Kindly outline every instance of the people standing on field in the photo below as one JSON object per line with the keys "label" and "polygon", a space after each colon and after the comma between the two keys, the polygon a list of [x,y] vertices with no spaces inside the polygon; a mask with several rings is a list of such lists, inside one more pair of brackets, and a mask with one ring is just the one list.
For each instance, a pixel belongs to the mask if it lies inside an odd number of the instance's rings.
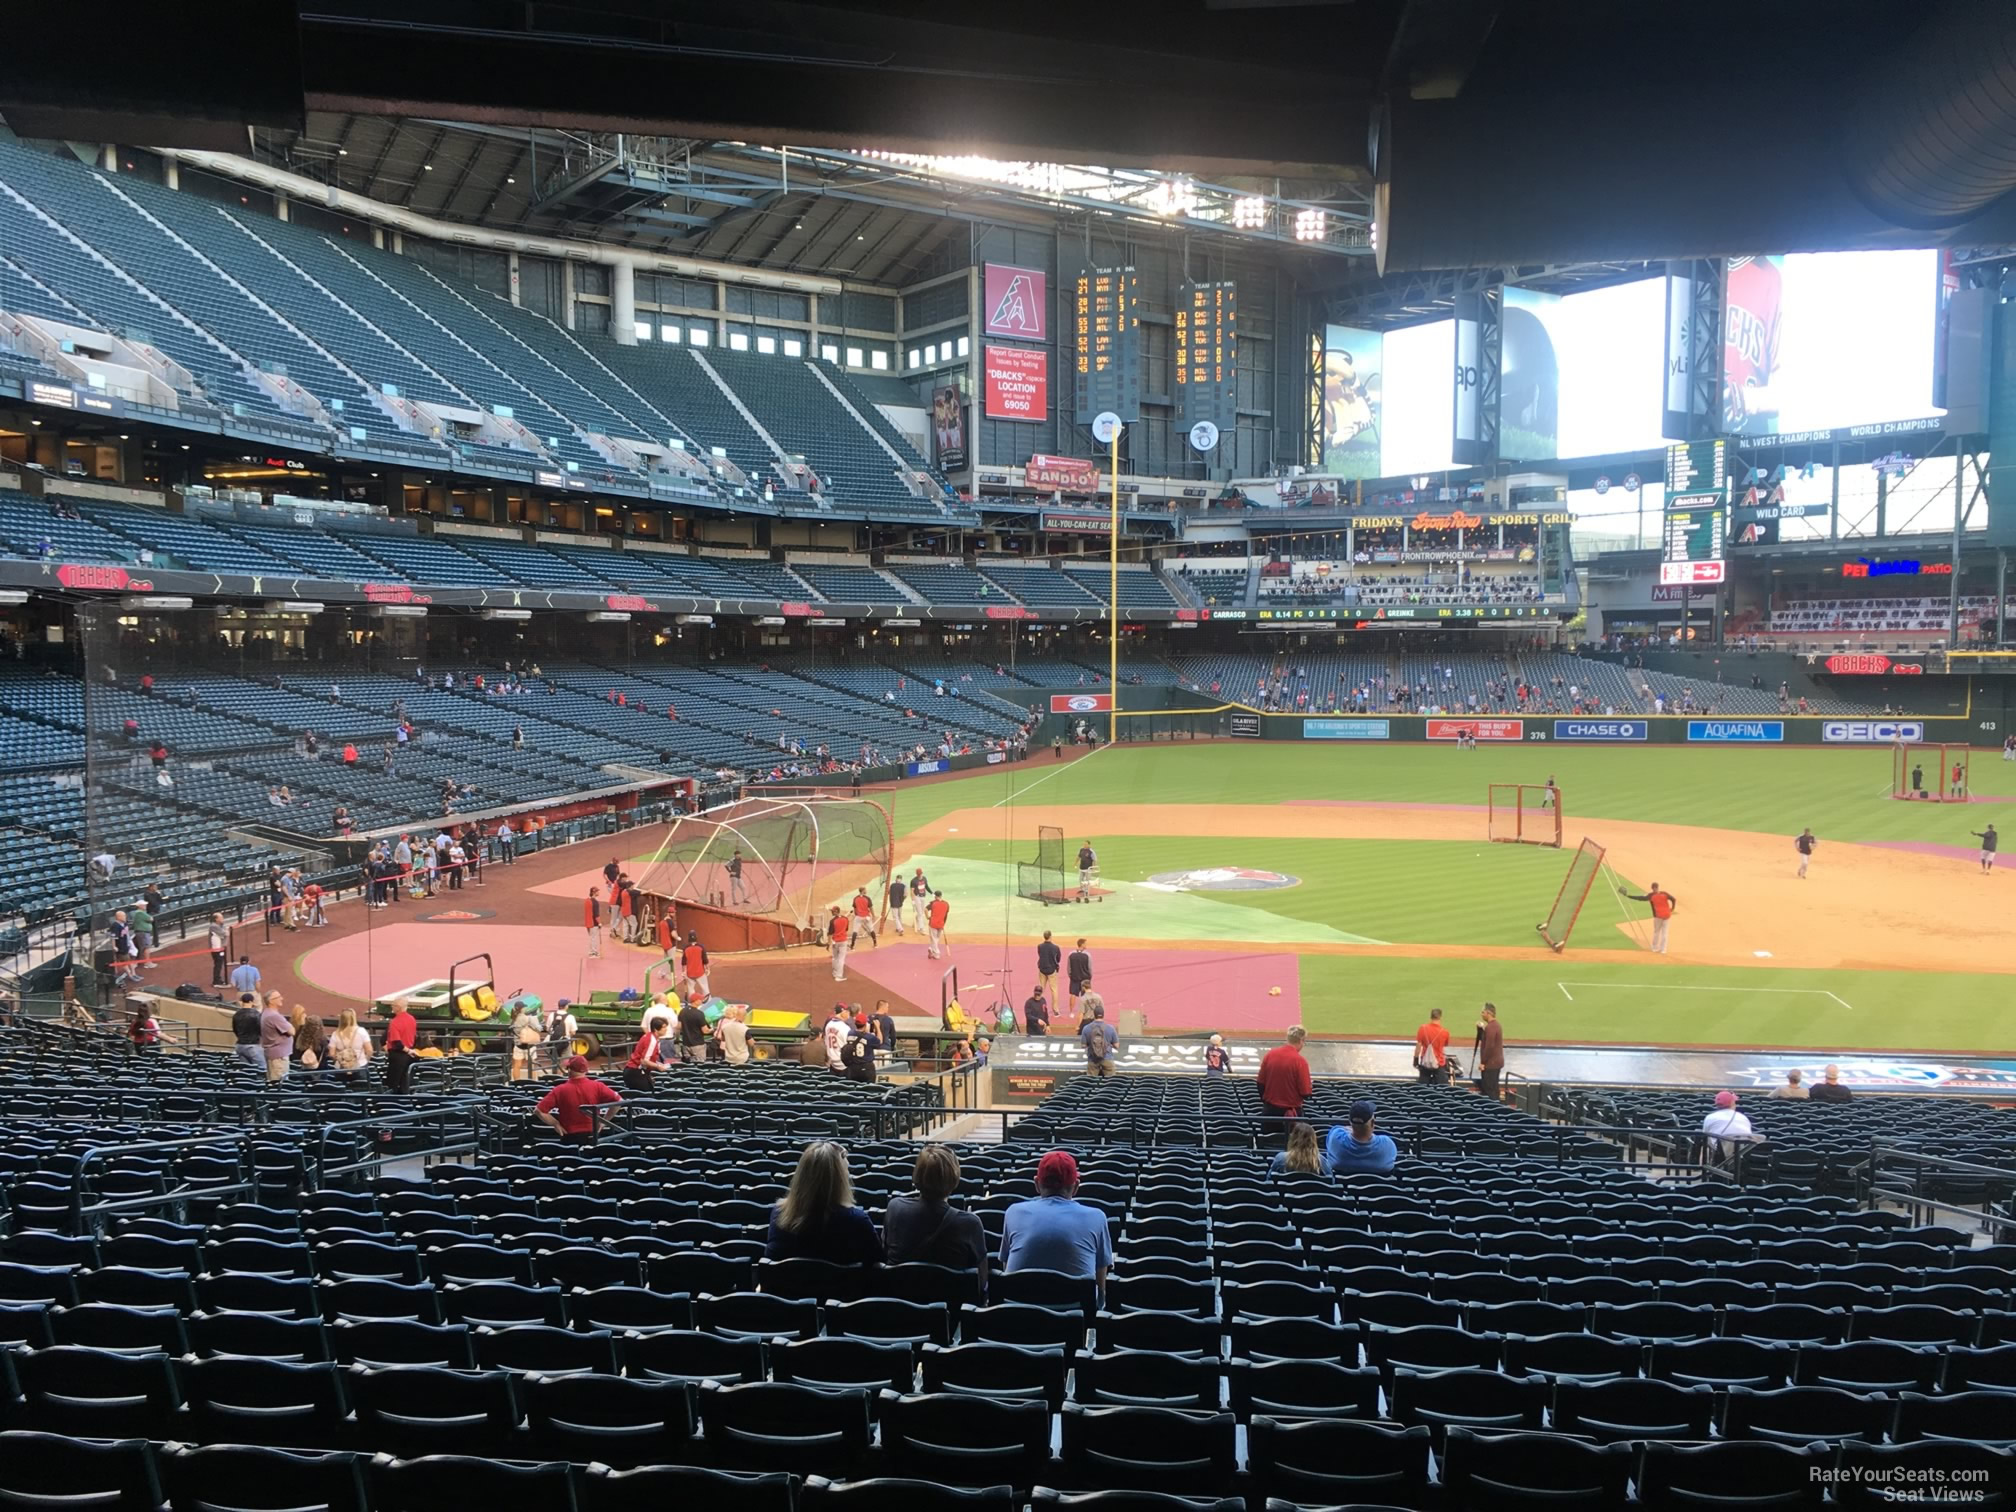
{"label": "people standing on field", "polygon": [[1794,842],[1796,851],[1799,857],[1797,875],[1801,880],[1807,877],[1811,858],[1817,845],[1817,840],[1810,826],[1804,829]]}
{"label": "people standing on field", "polygon": [[1652,920],[1652,937],[1651,950],[1656,953],[1666,953],[1670,920],[1677,909],[1677,900],[1672,894],[1661,889],[1655,880],[1646,894],[1633,894],[1623,887],[1618,888],[1619,894],[1632,900],[1648,902]]}

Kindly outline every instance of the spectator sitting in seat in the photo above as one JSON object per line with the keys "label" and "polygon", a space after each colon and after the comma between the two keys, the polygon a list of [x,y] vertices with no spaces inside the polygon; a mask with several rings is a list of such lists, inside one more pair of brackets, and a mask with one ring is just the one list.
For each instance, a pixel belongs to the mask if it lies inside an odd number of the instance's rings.
{"label": "spectator sitting in seat", "polygon": [[1286,1149],[1276,1154],[1269,1168],[1269,1175],[1293,1173],[1329,1176],[1333,1174],[1332,1164],[1320,1146],[1313,1128],[1305,1123],[1297,1122],[1290,1126]]}
{"label": "spectator sitting in seat", "polygon": [[1829,1063],[1824,1069],[1824,1079],[1822,1083],[1811,1088],[1809,1095],[1810,1101],[1835,1102],[1845,1102],[1851,1100],[1853,1095],[1850,1088],[1840,1083],[1838,1065]]}
{"label": "spectator sitting in seat", "polygon": [[1075,1160],[1068,1152],[1050,1151],[1039,1162],[1036,1177],[1037,1197],[1010,1206],[1005,1216],[999,1254],[1002,1271],[1009,1273],[1030,1269],[1054,1270],[1069,1276],[1093,1278],[1102,1292],[1113,1254],[1110,1232],[1104,1212],[1075,1200],[1080,1178]]}
{"label": "spectator sitting in seat", "polygon": [[1376,1132],[1376,1105],[1371,1099],[1360,1099],[1352,1103],[1348,1112],[1349,1126],[1337,1125],[1330,1130],[1325,1143],[1325,1153],[1332,1169],[1336,1174],[1373,1173],[1382,1174],[1391,1171],[1397,1160],[1397,1146],[1389,1136]]}
{"label": "spectator sitting in seat", "polygon": [[1737,1097],[1734,1092],[1725,1090],[1716,1095],[1714,1110],[1703,1118],[1701,1132],[1710,1136],[1710,1155],[1719,1162],[1731,1157],[1737,1144],[1755,1140],[1751,1122],[1736,1109]]}
{"label": "spectator sitting in seat", "polygon": [[1801,1069],[1793,1068],[1786,1073],[1786,1082],[1768,1094],[1774,1099],[1808,1100],[1810,1091],[1803,1083]]}
{"label": "spectator sitting in seat", "polygon": [[914,1192],[893,1197],[884,1214],[884,1238],[889,1264],[919,1262],[977,1272],[980,1294],[985,1295],[988,1267],[987,1236],[977,1214],[949,1207],[949,1197],[959,1186],[960,1166],[956,1153],[947,1145],[935,1143],[920,1148],[913,1170]]}
{"label": "spectator sitting in seat", "polygon": [[882,1242],[865,1210],[855,1203],[846,1151],[837,1143],[821,1141],[808,1145],[801,1155],[786,1193],[772,1211],[765,1251],[766,1259],[817,1258],[841,1264],[880,1265],[882,1258]]}

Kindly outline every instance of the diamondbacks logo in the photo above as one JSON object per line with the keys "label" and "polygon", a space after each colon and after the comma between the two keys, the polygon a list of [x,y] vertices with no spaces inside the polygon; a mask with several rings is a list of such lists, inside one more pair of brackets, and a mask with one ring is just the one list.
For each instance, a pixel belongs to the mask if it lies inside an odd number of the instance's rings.
{"label": "diamondbacks logo", "polygon": [[1230,892],[1281,889],[1299,885],[1299,877],[1272,871],[1241,867],[1211,867],[1158,873],[1149,876],[1144,885],[1154,889],[1177,892]]}
{"label": "diamondbacks logo", "polygon": [[1034,304],[1034,291],[1029,274],[1018,272],[1010,281],[1008,287],[994,306],[988,318],[988,331],[996,333],[1035,336],[1040,323]]}
{"label": "diamondbacks logo", "polygon": [[484,909],[452,909],[421,916],[421,922],[435,922],[454,923],[478,921],[495,917],[495,911]]}
{"label": "diamondbacks logo", "polygon": [[984,268],[983,307],[985,311],[984,334],[1041,342],[1047,335],[1047,275],[1041,270],[988,263]]}

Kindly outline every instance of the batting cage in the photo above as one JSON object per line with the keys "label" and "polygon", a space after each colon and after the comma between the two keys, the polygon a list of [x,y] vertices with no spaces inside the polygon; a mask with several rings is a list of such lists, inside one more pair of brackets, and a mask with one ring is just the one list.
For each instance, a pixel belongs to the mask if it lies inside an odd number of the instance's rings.
{"label": "batting cage", "polygon": [[1900,743],[1893,746],[1891,797],[1897,799],[1950,803],[1969,802],[1970,748],[1963,744],[1907,745]]}
{"label": "batting cage", "polygon": [[1065,873],[1066,855],[1063,829],[1053,826],[1039,826],[1037,855],[1033,861],[1017,863],[1017,896],[1051,904],[1071,903],[1075,894],[1067,888]]}
{"label": "batting cage", "polygon": [[1559,848],[1563,842],[1562,798],[1559,789],[1550,785],[1490,784],[1488,790],[1487,835],[1491,842],[1544,845]]}
{"label": "batting cage", "polygon": [[1534,927],[1557,954],[1563,951],[1576,921],[1603,863],[1606,848],[1585,838],[1574,856],[1548,917]]}
{"label": "batting cage", "polygon": [[655,919],[671,914],[678,931],[695,931],[709,951],[728,952],[782,947],[821,940],[828,906],[837,904],[850,913],[857,890],[866,890],[878,921],[884,912],[893,853],[893,819],[887,808],[873,800],[848,797],[771,797],[757,794],[698,816],[680,817],[635,880]]}

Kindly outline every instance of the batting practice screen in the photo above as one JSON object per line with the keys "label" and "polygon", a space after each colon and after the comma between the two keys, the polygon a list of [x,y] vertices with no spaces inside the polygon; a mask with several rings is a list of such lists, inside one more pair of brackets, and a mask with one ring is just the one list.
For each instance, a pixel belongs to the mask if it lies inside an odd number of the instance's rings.
{"label": "batting practice screen", "polygon": [[1595,879],[1600,872],[1606,852],[1604,847],[1589,839],[1584,839],[1574,857],[1548,916],[1535,928],[1557,954],[1563,950]]}
{"label": "batting practice screen", "polygon": [[1039,826],[1037,856],[1033,861],[1017,863],[1017,891],[1019,896],[1047,903],[1068,903],[1074,895],[1066,888],[1065,871],[1066,856],[1063,829],[1053,826]]}
{"label": "batting practice screen", "polygon": [[1545,845],[1559,848],[1563,842],[1561,793],[1551,785],[1490,784],[1488,794],[1487,835],[1492,842]]}

